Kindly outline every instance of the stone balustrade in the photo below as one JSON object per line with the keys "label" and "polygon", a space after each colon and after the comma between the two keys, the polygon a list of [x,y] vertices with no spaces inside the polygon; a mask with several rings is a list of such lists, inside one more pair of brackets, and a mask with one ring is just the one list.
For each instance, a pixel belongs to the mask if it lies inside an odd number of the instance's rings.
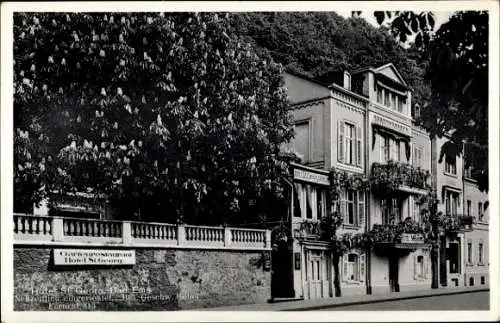
{"label": "stone balustrade", "polygon": [[92,245],[106,245],[130,247],[153,247],[205,249],[271,250],[271,235],[269,230],[236,228],[183,225],[129,221],[115,221],[60,217],[36,216],[25,214],[14,214],[14,244],[21,244]]}

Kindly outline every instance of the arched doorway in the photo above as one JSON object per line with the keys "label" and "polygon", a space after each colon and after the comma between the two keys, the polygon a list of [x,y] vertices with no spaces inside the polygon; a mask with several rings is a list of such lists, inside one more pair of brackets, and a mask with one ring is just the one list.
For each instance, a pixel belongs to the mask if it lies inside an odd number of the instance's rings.
{"label": "arched doorway", "polygon": [[272,299],[279,298],[291,298],[295,297],[295,294],[293,282],[293,263],[292,240],[291,233],[283,224],[278,227],[274,228],[271,233],[272,249],[272,257],[271,290],[271,295]]}

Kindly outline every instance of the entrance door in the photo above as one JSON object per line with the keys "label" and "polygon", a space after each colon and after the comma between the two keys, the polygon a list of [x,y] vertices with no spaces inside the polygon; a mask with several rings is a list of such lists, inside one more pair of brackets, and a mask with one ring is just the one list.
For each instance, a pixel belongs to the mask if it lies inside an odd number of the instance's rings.
{"label": "entrance door", "polygon": [[271,294],[273,298],[291,298],[295,297],[295,293],[293,283],[293,268],[291,247],[286,241],[278,241],[272,252],[272,259],[271,264],[272,264],[271,287]]}
{"label": "entrance door", "polygon": [[323,266],[322,251],[315,251],[311,250],[309,253],[308,266],[308,274],[309,296],[310,299],[322,298],[323,295],[322,290],[323,270],[324,270]]}
{"label": "entrance door", "polygon": [[460,247],[459,242],[450,242],[449,245],[449,272],[452,274],[458,274],[461,272],[460,259]]}
{"label": "entrance door", "polygon": [[399,258],[395,256],[391,255],[389,258],[389,277],[390,291],[393,292],[399,292]]}

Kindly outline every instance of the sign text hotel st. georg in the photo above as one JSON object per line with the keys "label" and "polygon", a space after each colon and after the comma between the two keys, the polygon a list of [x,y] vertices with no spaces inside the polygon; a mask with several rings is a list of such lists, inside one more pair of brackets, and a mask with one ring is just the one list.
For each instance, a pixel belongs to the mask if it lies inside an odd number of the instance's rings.
{"label": "sign text hotel st. georg", "polygon": [[134,265],[136,261],[135,258],[135,250],[108,250],[86,249],[53,249],[54,257],[54,265]]}

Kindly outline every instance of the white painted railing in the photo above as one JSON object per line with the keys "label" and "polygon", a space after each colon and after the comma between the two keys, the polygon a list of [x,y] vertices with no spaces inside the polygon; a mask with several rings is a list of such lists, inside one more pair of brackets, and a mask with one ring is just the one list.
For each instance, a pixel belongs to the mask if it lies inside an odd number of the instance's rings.
{"label": "white painted railing", "polygon": [[26,215],[27,214],[14,214],[14,243],[21,244],[32,244],[95,245],[109,245],[133,247],[165,247],[211,249],[237,249],[270,250],[271,246],[270,239],[271,235],[269,230],[222,227],[199,226],[127,221],[112,221],[92,219],[68,218]]}

